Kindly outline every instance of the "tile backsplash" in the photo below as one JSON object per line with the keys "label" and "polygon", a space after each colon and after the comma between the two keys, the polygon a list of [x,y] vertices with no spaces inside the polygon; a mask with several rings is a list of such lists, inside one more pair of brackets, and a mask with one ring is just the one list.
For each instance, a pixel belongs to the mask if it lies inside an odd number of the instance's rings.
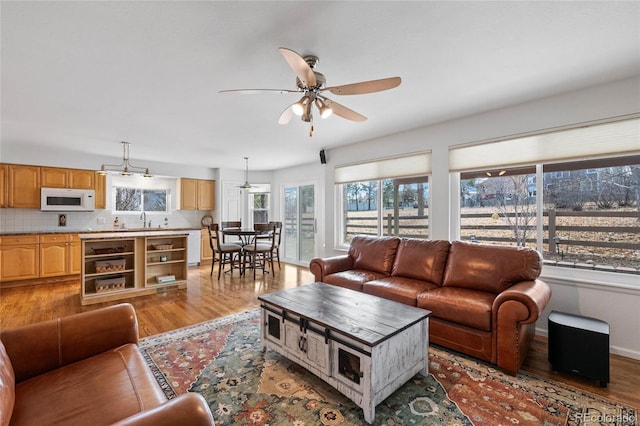
{"label": "tile backsplash", "polygon": [[[129,228],[139,228],[143,226],[139,214],[114,215],[108,210],[98,210],[91,212],[45,212],[35,209],[21,209],[8,208],[0,210],[0,233],[33,232],[61,232],[114,230],[113,222],[117,215],[120,225]],[[183,210],[174,210],[170,214],[162,213],[147,213],[147,221],[151,220],[151,228],[158,228],[159,224],[163,228],[200,228],[202,216],[213,213],[209,211]],[[59,226],[59,214],[66,214],[66,226]],[[167,217],[167,225],[164,224]]]}

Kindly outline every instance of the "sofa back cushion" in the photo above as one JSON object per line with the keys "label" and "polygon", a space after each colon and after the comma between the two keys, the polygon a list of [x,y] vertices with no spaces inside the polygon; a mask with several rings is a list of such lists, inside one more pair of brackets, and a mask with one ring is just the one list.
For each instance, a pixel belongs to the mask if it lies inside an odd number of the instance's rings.
{"label": "sofa back cushion", "polygon": [[486,245],[456,241],[451,245],[443,282],[443,286],[457,287],[481,290],[496,293],[500,293],[517,282],[534,280],[541,274],[542,259],[539,253],[534,249],[522,247]]}
{"label": "sofa back cushion", "polygon": [[365,270],[390,275],[393,264],[396,256],[399,240],[397,237],[383,237],[355,236],[352,241],[349,251],[349,255],[354,259],[354,264],[353,269]]}
{"label": "sofa back cushion", "polygon": [[399,244],[398,251],[393,267],[391,275],[416,279],[430,282],[436,284],[441,285],[450,245],[450,242],[445,240],[425,240],[402,238]]}
{"label": "sofa back cushion", "polygon": [[14,407],[15,397],[15,378],[13,368],[10,360],[2,341],[0,341],[0,425],[4,426],[9,424]]}

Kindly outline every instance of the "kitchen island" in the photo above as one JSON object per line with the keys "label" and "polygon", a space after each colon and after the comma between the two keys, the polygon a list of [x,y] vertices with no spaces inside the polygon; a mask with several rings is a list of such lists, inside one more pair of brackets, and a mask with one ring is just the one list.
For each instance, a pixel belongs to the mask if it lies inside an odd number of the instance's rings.
{"label": "kitchen island", "polygon": [[170,287],[187,288],[187,240],[188,232],[184,230],[148,229],[142,229],[107,232],[85,233],[80,234],[82,259],[81,286],[81,301],[83,305],[106,302],[155,293],[158,290]]}

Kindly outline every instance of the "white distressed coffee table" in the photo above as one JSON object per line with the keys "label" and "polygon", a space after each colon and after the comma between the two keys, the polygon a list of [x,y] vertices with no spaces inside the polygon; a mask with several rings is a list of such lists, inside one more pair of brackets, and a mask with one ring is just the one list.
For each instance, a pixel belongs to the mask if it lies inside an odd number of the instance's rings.
{"label": "white distressed coffee table", "polygon": [[315,283],[259,296],[262,314],[261,329],[261,350],[271,349],[304,367],[339,391],[363,409],[365,421],[372,424],[375,416],[375,407],[417,373],[428,374],[428,318],[432,312],[374,296],[322,283]]}

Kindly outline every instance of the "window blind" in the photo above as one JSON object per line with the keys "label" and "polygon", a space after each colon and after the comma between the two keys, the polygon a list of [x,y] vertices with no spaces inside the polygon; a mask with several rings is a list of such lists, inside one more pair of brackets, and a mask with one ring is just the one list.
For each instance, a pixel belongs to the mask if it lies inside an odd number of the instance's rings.
{"label": "window blind", "polygon": [[346,183],[351,182],[375,180],[387,178],[396,178],[416,176],[429,174],[431,171],[431,151],[406,156],[382,159],[364,163],[340,166],[337,166],[334,173],[335,183]]}
{"label": "window blind", "polygon": [[535,135],[473,145],[451,147],[449,151],[449,168],[451,172],[491,169],[502,166],[532,165],[537,163],[587,159],[617,155],[631,155],[640,153],[640,118],[634,118],[626,120],[556,131]]}

